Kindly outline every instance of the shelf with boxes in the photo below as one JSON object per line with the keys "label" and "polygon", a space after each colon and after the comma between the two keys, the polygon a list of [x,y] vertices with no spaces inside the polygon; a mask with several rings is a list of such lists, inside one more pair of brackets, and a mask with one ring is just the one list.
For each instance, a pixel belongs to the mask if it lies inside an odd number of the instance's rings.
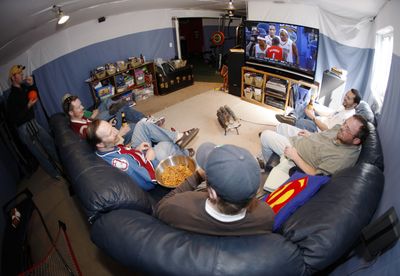
{"label": "shelf with boxes", "polygon": [[172,60],[174,61],[158,63],[156,70],[157,81],[158,87],[158,91],[160,95],[166,94],[183,88],[188,86],[193,85],[194,80],[193,71],[193,66],[187,64],[185,60]]}
{"label": "shelf with boxes", "polygon": [[287,77],[263,71],[248,67],[242,67],[242,86],[241,99],[266,107],[280,111],[285,111],[289,104],[292,90],[297,86],[301,86],[313,90],[310,92],[315,94],[317,90],[317,85],[288,78]]}
{"label": "shelf with boxes", "polygon": [[96,103],[110,97],[115,100],[121,98],[125,98],[128,100],[138,101],[146,99],[154,95],[158,95],[157,84],[155,73],[154,62],[145,62],[139,58],[129,58],[128,61],[118,61],[115,63],[111,63],[98,67],[91,73],[91,77],[86,82],[88,83],[92,96]]}

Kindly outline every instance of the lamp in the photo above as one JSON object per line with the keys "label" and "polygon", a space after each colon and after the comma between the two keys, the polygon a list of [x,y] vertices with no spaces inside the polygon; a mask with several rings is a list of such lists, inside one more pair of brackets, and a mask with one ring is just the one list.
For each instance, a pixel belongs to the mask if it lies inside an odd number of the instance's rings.
{"label": "lamp", "polygon": [[234,16],[235,7],[234,6],[232,0],[230,0],[228,4],[227,10],[228,14],[229,18],[230,17]]}
{"label": "lamp", "polygon": [[58,16],[58,20],[57,24],[61,25],[66,23],[69,19],[69,16],[63,13],[63,10],[62,12],[61,7],[59,7],[55,5],[54,4],[53,8],[56,9],[57,14]]}

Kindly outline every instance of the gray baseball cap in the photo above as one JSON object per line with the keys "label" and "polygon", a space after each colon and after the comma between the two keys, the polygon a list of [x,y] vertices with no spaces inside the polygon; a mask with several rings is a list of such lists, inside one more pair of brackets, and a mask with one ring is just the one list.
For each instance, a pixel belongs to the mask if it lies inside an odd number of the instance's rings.
{"label": "gray baseball cap", "polygon": [[231,203],[239,203],[244,202],[254,197],[257,192],[260,185],[260,171],[258,163],[248,150],[234,145],[225,145],[217,146],[212,143],[204,143],[197,149],[196,160],[199,166],[204,169],[207,176],[207,182],[217,193],[222,199]]}

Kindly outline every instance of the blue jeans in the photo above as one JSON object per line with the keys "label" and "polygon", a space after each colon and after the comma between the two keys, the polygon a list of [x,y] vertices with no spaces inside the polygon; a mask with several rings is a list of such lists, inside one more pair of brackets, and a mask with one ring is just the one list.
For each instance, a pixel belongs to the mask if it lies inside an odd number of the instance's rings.
{"label": "blue jeans", "polygon": [[298,128],[308,130],[310,132],[318,132],[318,130],[317,126],[312,120],[308,119],[297,119],[296,122],[295,126]]}
{"label": "blue jeans", "polygon": [[[53,138],[49,134],[43,127],[41,127],[35,119],[34,119],[23,124],[17,128],[18,133],[21,140],[27,147],[36,158],[40,164],[47,173],[53,177],[59,176],[60,174],[53,164],[55,164],[50,161],[50,157],[54,162],[59,162],[59,160]],[[45,151],[44,153],[43,148]]]}
{"label": "blue jeans", "polygon": [[152,123],[144,121],[139,121],[136,125],[133,131],[131,142],[132,147],[134,148],[141,144],[142,142],[146,142],[152,145],[155,143],[154,149],[156,154],[156,159],[160,161],[172,155],[188,155],[188,150],[182,150],[179,146],[175,144],[177,137],[177,133],[160,127]]}
{"label": "blue jeans", "polygon": [[129,123],[136,123],[146,116],[132,107],[131,107],[127,104],[120,108],[115,115],[110,115],[109,110],[110,106],[116,102],[112,101],[109,97],[105,101],[101,102],[99,106],[98,107],[99,113],[97,117],[97,119],[104,120],[108,121],[109,120],[115,116],[117,120],[117,125],[115,126],[119,129],[121,127],[121,123],[122,119],[121,112],[124,112],[126,118]]}

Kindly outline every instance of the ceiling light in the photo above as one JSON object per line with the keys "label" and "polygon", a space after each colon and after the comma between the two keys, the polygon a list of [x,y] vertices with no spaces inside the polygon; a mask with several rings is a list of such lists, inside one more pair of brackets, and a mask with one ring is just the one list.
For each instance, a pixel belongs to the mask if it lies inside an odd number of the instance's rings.
{"label": "ceiling light", "polygon": [[58,20],[57,24],[61,25],[65,23],[69,20],[70,16],[67,15],[63,13],[63,10],[62,12],[61,7],[59,7],[55,5],[54,4],[53,8],[56,9],[57,14],[58,16]]}
{"label": "ceiling light", "polygon": [[230,17],[234,16],[235,7],[234,6],[232,0],[230,0],[228,4],[227,10],[228,14],[229,18]]}

